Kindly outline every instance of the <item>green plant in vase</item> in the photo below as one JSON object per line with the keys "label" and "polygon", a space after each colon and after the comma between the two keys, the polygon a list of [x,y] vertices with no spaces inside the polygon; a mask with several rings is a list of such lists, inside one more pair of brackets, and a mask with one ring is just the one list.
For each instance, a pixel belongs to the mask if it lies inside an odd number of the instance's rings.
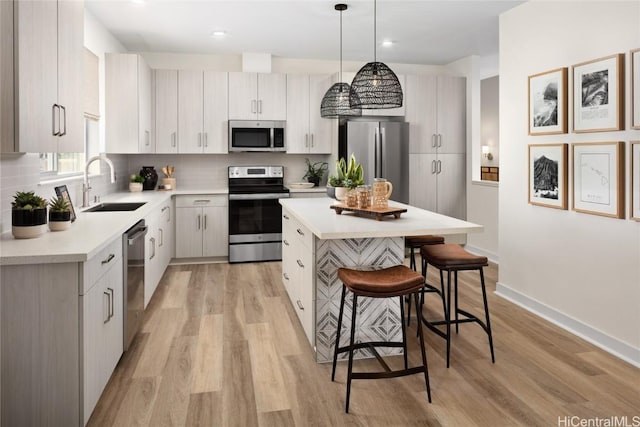
{"label": "green plant in vase", "polygon": [[319,186],[320,182],[324,176],[328,168],[328,164],[323,161],[311,163],[307,157],[304,162],[306,162],[307,170],[302,179],[307,179],[307,182],[314,183],[314,186]]}
{"label": "green plant in vase", "polygon": [[343,157],[336,161],[336,174],[330,177],[329,182],[331,185],[336,187],[335,192],[335,197],[339,200],[344,200],[344,199],[349,191],[354,189],[359,185],[364,185],[364,171],[362,165],[356,161],[354,154],[352,152],[348,163]]}
{"label": "green plant in vase", "polygon": [[138,174],[132,174],[130,177],[129,190],[132,192],[139,192],[143,190],[143,183],[145,182],[145,178]]}
{"label": "green plant in vase", "polygon": [[68,229],[71,224],[71,212],[69,203],[63,197],[55,197],[49,201],[49,229],[52,231],[62,231]]}
{"label": "green plant in vase", "polygon": [[22,239],[38,237],[46,232],[47,216],[47,203],[45,199],[37,195],[32,191],[28,192],[16,192],[12,205],[12,233],[15,238]]}

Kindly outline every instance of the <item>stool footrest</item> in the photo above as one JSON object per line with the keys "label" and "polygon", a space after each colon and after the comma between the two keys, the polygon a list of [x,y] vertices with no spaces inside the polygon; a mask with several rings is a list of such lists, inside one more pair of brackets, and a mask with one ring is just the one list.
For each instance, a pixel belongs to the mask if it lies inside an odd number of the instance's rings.
{"label": "stool footrest", "polygon": [[[448,324],[452,325],[466,323],[478,323],[488,334],[488,329],[485,323],[474,315],[473,315],[468,312],[459,309],[457,313],[466,316],[466,319],[450,320]],[[447,324],[446,320],[429,321],[422,315],[422,319],[424,324],[431,330],[441,337],[445,339],[447,338],[447,334],[436,327],[437,326],[445,325]]]}
{"label": "stool footrest", "polygon": [[419,373],[425,372],[425,368],[421,366],[395,371],[373,372],[352,372],[352,379],[380,379],[393,378],[405,376],[412,375]]}

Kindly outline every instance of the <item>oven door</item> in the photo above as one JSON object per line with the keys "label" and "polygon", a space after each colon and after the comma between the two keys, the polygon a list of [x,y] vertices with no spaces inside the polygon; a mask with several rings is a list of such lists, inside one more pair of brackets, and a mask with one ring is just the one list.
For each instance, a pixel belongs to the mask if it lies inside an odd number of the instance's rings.
{"label": "oven door", "polygon": [[282,210],[278,199],[289,197],[289,193],[271,193],[267,194],[229,194],[229,262],[241,262],[275,260],[281,260],[282,221],[281,216]]}

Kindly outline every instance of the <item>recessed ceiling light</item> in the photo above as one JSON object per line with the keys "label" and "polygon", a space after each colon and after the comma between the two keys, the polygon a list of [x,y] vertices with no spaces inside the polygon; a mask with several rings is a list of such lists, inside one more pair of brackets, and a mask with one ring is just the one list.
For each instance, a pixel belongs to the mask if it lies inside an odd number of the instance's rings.
{"label": "recessed ceiling light", "polygon": [[217,38],[226,36],[227,33],[224,31],[220,30],[216,30],[211,33],[211,37],[217,37]]}
{"label": "recessed ceiling light", "polygon": [[393,45],[394,43],[393,41],[389,40],[383,40],[382,45],[384,47],[389,47]]}

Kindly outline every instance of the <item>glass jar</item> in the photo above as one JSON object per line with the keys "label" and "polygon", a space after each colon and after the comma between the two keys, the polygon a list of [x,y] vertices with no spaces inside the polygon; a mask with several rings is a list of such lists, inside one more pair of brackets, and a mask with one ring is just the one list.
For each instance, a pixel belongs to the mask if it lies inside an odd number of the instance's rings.
{"label": "glass jar", "polygon": [[358,205],[357,192],[354,188],[347,193],[346,199],[346,203],[348,207],[357,207]]}
{"label": "glass jar", "polygon": [[365,185],[357,186],[357,197],[358,207],[361,209],[367,209],[371,207],[371,192],[369,186]]}

